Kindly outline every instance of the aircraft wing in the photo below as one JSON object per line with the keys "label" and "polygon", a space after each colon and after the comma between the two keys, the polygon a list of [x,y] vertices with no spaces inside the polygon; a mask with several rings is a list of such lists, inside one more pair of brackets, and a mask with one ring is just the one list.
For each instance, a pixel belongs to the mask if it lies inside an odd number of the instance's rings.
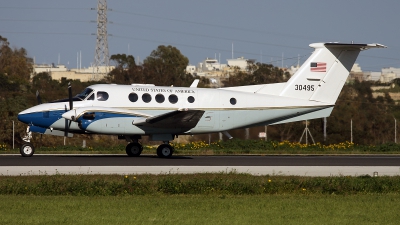
{"label": "aircraft wing", "polygon": [[[118,117],[122,115],[136,117],[132,123],[133,125],[156,128],[171,128],[190,129],[196,126],[198,122],[206,111],[198,110],[180,109],[162,114],[154,116],[145,114],[138,112],[126,109],[111,108],[105,107],[81,107],[83,108],[74,109],[67,112],[62,115],[62,117],[69,120],[76,121],[80,120],[81,118],[86,119],[93,119],[98,117],[94,114],[101,113],[106,113],[108,114],[107,118]],[[92,116],[94,118],[89,118]]]}
{"label": "aircraft wing", "polygon": [[132,123],[133,125],[150,127],[157,128],[178,128],[189,129],[195,127],[203,115],[205,111],[201,110],[186,110],[178,109],[180,110],[173,111],[155,116],[147,118],[142,118]]}

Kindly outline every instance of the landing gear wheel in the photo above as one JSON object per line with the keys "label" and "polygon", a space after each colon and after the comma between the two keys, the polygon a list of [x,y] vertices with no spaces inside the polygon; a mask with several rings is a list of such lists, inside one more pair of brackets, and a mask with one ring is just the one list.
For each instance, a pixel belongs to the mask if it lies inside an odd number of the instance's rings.
{"label": "landing gear wheel", "polygon": [[20,149],[20,154],[24,157],[31,157],[34,153],[34,148],[32,144],[30,143],[26,143],[22,145]]}
{"label": "landing gear wheel", "polygon": [[127,155],[132,157],[136,157],[140,156],[140,155],[142,152],[143,148],[141,144],[137,143],[129,143],[126,147],[126,151]]}
{"label": "landing gear wheel", "polygon": [[163,158],[169,158],[171,157],[173,153],[173,149],[171,145],[167,144],[161,144],[157,149],[157,153],[158,157]]}

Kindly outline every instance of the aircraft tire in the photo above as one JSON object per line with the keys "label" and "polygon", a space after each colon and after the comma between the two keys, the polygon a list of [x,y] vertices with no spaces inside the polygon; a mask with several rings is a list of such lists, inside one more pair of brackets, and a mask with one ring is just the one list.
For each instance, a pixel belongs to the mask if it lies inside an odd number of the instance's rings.
{"label": "aircraft tire", "polygon": [[171,145],[167,144],[161,144],[157,149],[157,153],[158,157],[163,158],[169,158],[171,157],[173,153],[173,149]]}
{"label": "aircraft tire", "polygon": [[21,156],[26,157],[31,157],[34,153],[34,148],[32,144],[30,143],[26,143],[21,146],[20,151]]}
{"label": "aircraft tire", "polygon": [[140,156],[140,155],[142,152],[143,148],[141,144],[137,143],[129,143],[126,147],[126,151],[127,155],[132,157],[136,157]]}

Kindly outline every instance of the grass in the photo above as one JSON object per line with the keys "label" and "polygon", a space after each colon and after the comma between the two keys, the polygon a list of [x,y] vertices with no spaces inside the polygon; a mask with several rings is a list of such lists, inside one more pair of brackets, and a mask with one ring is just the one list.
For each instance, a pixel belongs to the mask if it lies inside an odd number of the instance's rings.
{"label": "grass", "polygon": [[317,194],[300,196],[291,194],[289,195],[236,196],[222,196],[174,195],[166,196],[162,195],[138,196],[98,196],[94,197],[80,196],[26,196],[0,195],[0,224],[137,224],[270,224],[397,224],[400,219],[398,212],[398,202],[400,202],[400,195],[396,194],[378,195],[380,194],[342,196]]}
{"label": "grass", "polygon": [[397,224],[400,219],[398,212],[398,204],[400,200],[400,176],[386,177],[372,177],[368,176],[350,177],[345,176],[329,177],[267,176],[253,176],[248,174],[228,173],[204,174],[127,175],[80,175],[0,176],[0,224],[168,224],[334,224]]}
{"label": "grass", "polygon": [[75,175],[29,176],[0,176],[0,195],[20,195],[53,196],[59,195],[64,196],[118,196],[141,195],[204,195],[217,196],[240,195],[259,195],[292,194],[306,195],[311,194],[328,194],[345,195],[368,194],[383,194],[400,193],[400,176],[390,176],[372,177],[368,176],[350,177],[345,176],[319,177],[277,176],[253,176],[248,174],[228,173],[207,173],[203,174],[176,174],[154,175]]}

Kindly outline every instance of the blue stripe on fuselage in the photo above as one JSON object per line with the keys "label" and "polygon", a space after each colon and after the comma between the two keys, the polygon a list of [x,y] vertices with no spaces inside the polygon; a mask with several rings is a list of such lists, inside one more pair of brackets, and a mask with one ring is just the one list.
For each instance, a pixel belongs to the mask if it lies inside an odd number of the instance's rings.
{"label": "blue stripe on fuselage", "polygon": [[[98,112],[94,112],[95,114],[95,115],[94,119],[91,120],[87,119],[83,119],[83,116],[81,116],[78,120],[78,121],[80,124],[80,128],[84,130],[92,123],[95,122],[105,119],[112,118],[121,118],[128,117],[137,118],[137,116],[131,115],[122,114],[116,113]],[[87,114],[90,114],[92,112],[87,112]]]}
{"label": "blue stripe on fuselage", "polygon": [[22,122],[27,124],[41,127],[46,128],[50,127],[53,124],[58,120],[62,118],[62,114],[65,113],[65,110],[55,110],[53,111],[33,112],[34,113],[19,114],[18,116],[18,120]]}

